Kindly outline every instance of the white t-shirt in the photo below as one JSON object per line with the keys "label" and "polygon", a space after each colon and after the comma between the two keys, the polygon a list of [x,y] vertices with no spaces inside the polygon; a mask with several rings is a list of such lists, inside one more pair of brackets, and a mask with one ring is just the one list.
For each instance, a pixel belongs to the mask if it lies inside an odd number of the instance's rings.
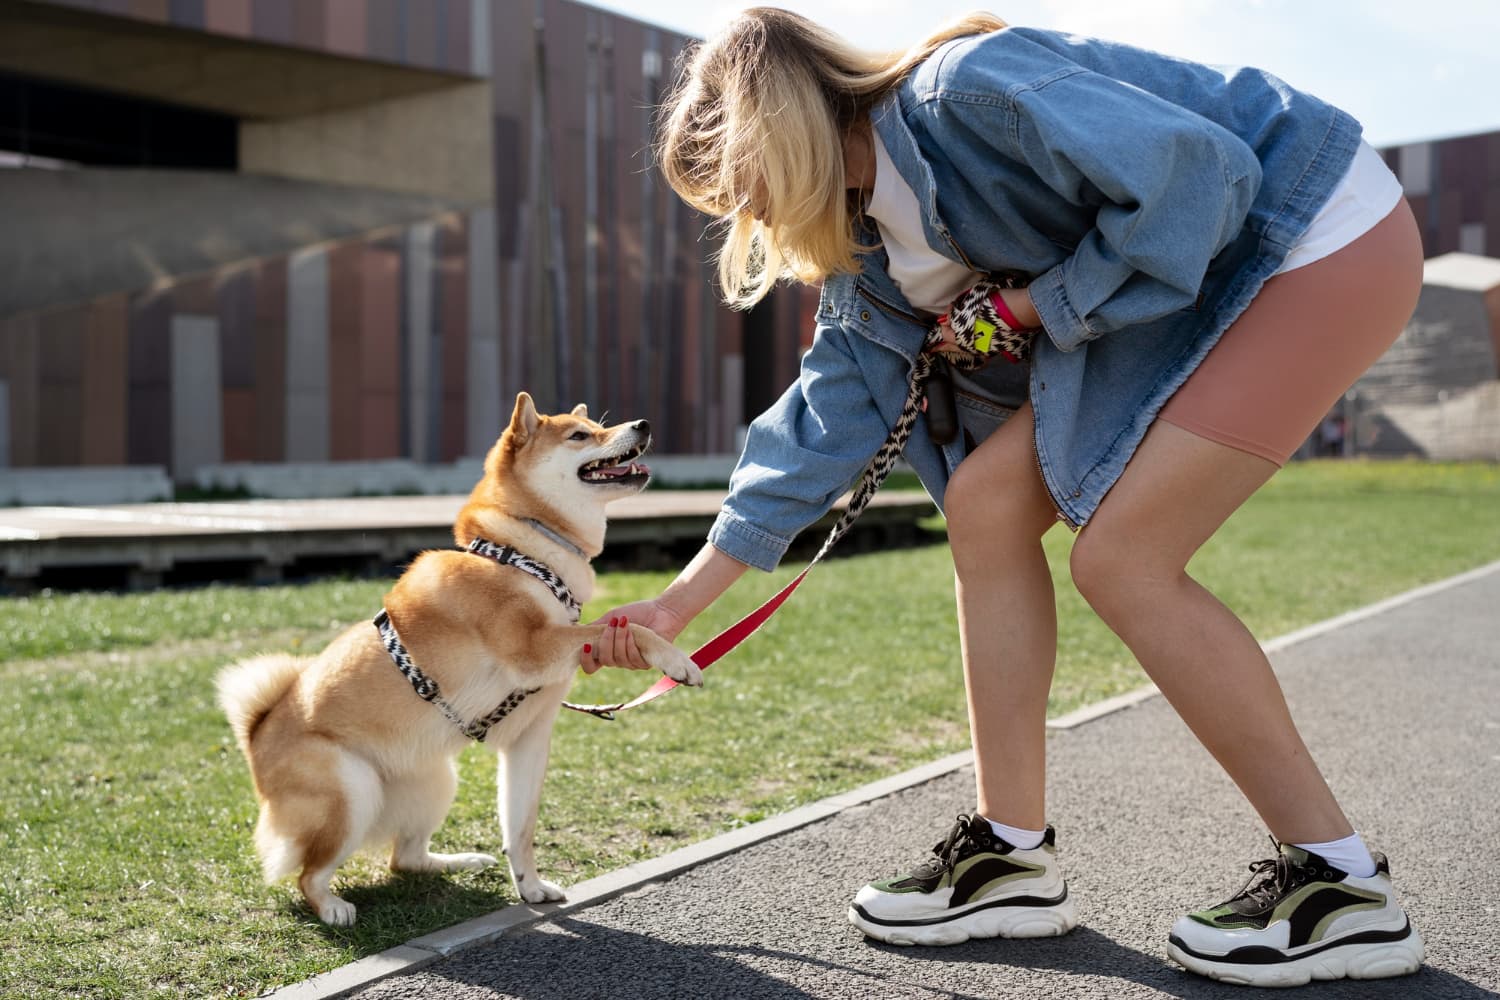
{"label": "white t-shirt", "polygon": [[897,170],[877,132],[873,130],[876,161],[874,187],[864,214],[874,219],[889,259],[888,273],[914,309],[934,314],[945,313],[956,296],[980,280],[981,275],[931,249],[923,231],[920,207],[915,193]]}
{"label": "white t-shirt", "polygon": [[[983,277],[930,248],[926,242],[917,195],[900,175],[877,132],[873,131],[876,162],[874,187],[864,213],[875,220],[889,259],[888,273],[915,309],[934,314],[946,312],[954,297]],[[1403,196],[1402,185],[1373,148],[1362,142],[1348,171],[1276,273],[1303,267],[1348,245],[1383,219]]]}

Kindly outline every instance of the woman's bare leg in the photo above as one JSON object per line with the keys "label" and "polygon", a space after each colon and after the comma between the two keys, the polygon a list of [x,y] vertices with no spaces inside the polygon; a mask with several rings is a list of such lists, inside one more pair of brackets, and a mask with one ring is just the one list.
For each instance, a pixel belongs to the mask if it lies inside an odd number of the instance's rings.
{"label": "woman's bare leg", "polygon": [[1277,680],[1261,647],[1241,621],[1185,571],[1188,560],[1234,511],[1277,470],[1271,461],[1206,439],[1164,422],[1155,423],[1122,477],[1075,544],[1072,557],[1074,583],[1104,621],[1119,635],[1184,720],[1237,784],[1277,838],[1289,842],[1320,842],[1347,837],[1352,831],[1296,729]]}
{"label": "woman's bare leg", "polygon": [[1290,716],[1277,680],[1260,646],[1240,620],[1185,572],[1191,555],[1278,469],[1269,456],[1289,455],[1356,378],[1395,340],[1415,304],[1421,283],[1421,243],[1411,211],[1402,203],[1371,231],[1328,257],[1271,279],[1153,426],[1075,545],[1072,558],[1074,583],[1107,624],[1121,637],[1193,731],[1236,782],[1277,838],[1294,843],[1333,841],[1350,835],[1351,827],[1312,760]]}
{"label": "woman's bare leg", "polygon": [[1077,924],[1076,910],[1058,866],[1054,841],[1044,834],[1040,844],[1021,844],[997,837],[985,818],[1028,831],[1045,828],[1045,717],[1056,649],[1056,622],[1051,577],[1039,539],[1056,519],[1033,460],[1031,409],[1026,405],[963,461],[948,484],[944,504],[957,575],[958,609],[976,770],[978,815],[959,818],[943,847],[904,876],[869,883],[856,894],[848,910],[851,923],[872,938],[895,944],[946,945],[976,938],[1026,938],[1065,934]]}
{"label": "woman's bare leg", "polygon": [[1042,485],[1034,457],[1032,411],[1028,403],[962,462],[948,486],[944,504],[957,578],[958,612],[972,742],[975,751],[978,812],[991,819],[1024,829],[1041,829],[1045,824],[1045,726],[1047,701],[1055,664],[1057,640],[1055,601],[1051,574],[1039,539],[1056,521],[1054,508]]}

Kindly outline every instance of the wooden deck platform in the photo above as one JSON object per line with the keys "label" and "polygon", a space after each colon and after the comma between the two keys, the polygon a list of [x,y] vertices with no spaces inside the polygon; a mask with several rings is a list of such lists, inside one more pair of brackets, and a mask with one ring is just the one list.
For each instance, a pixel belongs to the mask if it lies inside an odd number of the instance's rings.
{"label": "wooden deck platform", "polygon": [[[452,546],[451,525],[465,495],[335,499],[173,503],[83,507],[24,507],[0,509],[0,591],[25,594],[42,587],[143,589],[172,583],[209,581],[266,582],[324,572],[378,572],[401,565],[422,549]],[[720,491],[650,491],[612,503],[607,549],[598,562],[601,567],[668,568],[683,564],[702,543],[724,497]],[[925,493],[910,490],[879,493],[839,548],[839,554],[915,544],[933,537],[917,525],[935,509]],[[835,510],[799,538],[796,550],[819,544],[844,504],[842,499]]]}

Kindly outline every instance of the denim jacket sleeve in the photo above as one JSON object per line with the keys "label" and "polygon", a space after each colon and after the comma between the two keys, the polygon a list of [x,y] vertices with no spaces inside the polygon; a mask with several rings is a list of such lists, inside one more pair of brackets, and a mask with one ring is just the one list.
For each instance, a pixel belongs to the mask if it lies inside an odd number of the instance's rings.
{"label": "denim jacket sleeve", "polygon": [[889,425],[877,407],[870,385],[893,383],[903,387],[908,377],[908,363],[897,352],[865,345],[866,350],[855,351],[851,335],[835,324],[822,324],[817,331],[812,348],[803,356],[799,380],[751,424],[741,457],[732,476],[728,496],[710,532],[709,541],[720,550],[742,562],[764,570],[773,570],[796,535],[823,515],[857,478],[889,433]]}
{"label": "denim jacket sleeve", "polygon": [[[997,77],[988,88],[967,86],[938,94],[956,132],[990,147],[991,153],[1027,167],[1057,197],[1095,212],[1093,227],[1082,235],[1070,256],[1034,279],[1029,291],[1050,338],[1064,352],[1104,333],[1155,319],[1194,304],[1212,258],[1233,240],[1244,224],[1260,182],[1260,164],[1251,148],[1227,129],[1146,91],[1066,62],[1053,72],[1020,85]],[[993,60],[967,59],[961,74],[967,84],[982,79]]]}

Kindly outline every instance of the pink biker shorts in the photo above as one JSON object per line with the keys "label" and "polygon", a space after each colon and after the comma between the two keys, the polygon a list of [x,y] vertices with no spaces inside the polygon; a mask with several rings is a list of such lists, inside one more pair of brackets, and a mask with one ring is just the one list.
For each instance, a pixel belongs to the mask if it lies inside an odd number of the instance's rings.
{"label": "pink biker shorts", "polygon": [[1422,283],[1423,245],[1413,216],[1404,198],[1374,227],[1332,254],[1270,278],[1249,306],[1161,411],[1158,418],[1195,434],[1283,465],[1352,383],[1394,342],[1413,312]]}

